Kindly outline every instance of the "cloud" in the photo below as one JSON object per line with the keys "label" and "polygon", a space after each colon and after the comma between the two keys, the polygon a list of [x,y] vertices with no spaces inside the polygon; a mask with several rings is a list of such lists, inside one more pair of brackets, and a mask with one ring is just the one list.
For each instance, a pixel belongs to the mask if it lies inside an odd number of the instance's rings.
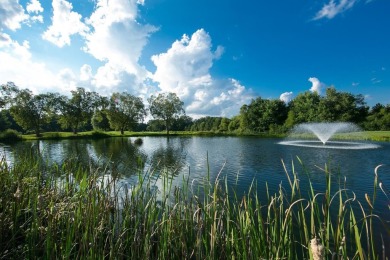
{"label": "cloud", "polygon": [[338,3],[334,0],[330,0],[330,2],[324,5],[320,11],[319,10],[313,19],[314,20],[319,20],[324,18],[331,19],[332,19],[339,14],[344,12],[353,7],[354,5],[358,0],[342,0],[338,1]]}
{"label": "cloud", "polygon": [[36,14],[30,16],[30,20],[33,22],[38,22],[43,23],[43,16],[38,14],[44,11],[39,1],[37,0],[32,0],[27,4],[26,9],[29,14]]}
{"label": "cloud", "polygon": [[4,82],[12,81],[18,86],[22,88],[28,88],[34,92],[34,93],[43,92],[50,89],[51,91],[60,83],[56,75],[45,66],[45,64],[33,61],[30,49],[29,42],[25,41],[21,44],[11,39],[9,35],[0,33],[1,37],[6,40],[0,41],[0,79]]}
{"label": "cloud", "polygon": [[285,92],[280,95],[280,100],[286,103],[286,104],[290,102],[293,98],[293,92]]}
{"label": "cloud", "polygon": [[72,11],[73,7],[71,3],[65,0],[53,0],[52,4],[53,10],[52,23],[47,30],[43,33],[42,38],[60,47],[71,44],[70,36],[77,34],[83,35],[90,30],[81,20],[82,17],[79,13]]}
{"label": "cloud", "polygon": [[1,1],[0,2],[0,29],[7,28],[14,31],[20,28],[21,28],[21,24],[25,21],[28,20],[29,17],[25,12],[23,8],[19,3],[19,0],[3,0]]}
{"label": "cloud", "polygon": [[152,60],[156,67],[156,70],[152,77],[157,83],[162,92],[175,92],[185,103],[187,113],[193,116],[216,115],[232,116],[237,114],[241,106],[250,101],[253,94],[249,91],[235,79],[214,79],[210,73],[214,60],[220,58],[223,48],[218,46],[214,52],[212,49],[211,37],[204,29],[200,29],[193,33],[191,37],[184,34],[180,40],[176,40],[168,50],[164,53],[152,56]]}
{"label": "cloud", "polygon": [[[149,24],[144,25],[137,22],[138,4],[143,4],[143,1],[130,0],[114,0],[108,1],[102,0],[98,0],[96,4],[96,9],[86,21],[87,25],[91,26],[91,31],[85,35],[86,44],[83,50],[104,63],[98,70],[94,77],[93,84],[98,88],[108,91],[119,91],[131,88],[136,92],[140,92],[140,88],[145,80],[152,74],[143,67],[139,65],[139,60],[143,49],[148,41],[148,37],[158,29]],[[126,82],[129,78],[131,82]]]}
{"label": "cloud", "polygon": [[27,4],[26,9],[28,13],[35,13],[37,14],[44,11],[44,10],[41,5],[39,1],[37,0],[32,0]]}
{"label": "cloud", "polygon": [[322,90],[322,89],[326,87],[326,84],[322,83],[318,78],[314,77],[311,77],[307,80],[312,83],[312,85],[310,89],[311,92],[315,92],[319,94],[321,94]]}
{"label": "cloud", "polygon": [[374,78],[371,79],[371,82],[374,84],[378,84],[382,82],[382,80],[374,77]]}
{"label": "cloud", "polygon": [[91,79],[93,74],[92,73],[92,69],[90,65],[86,64],[84,64],[80,69],[80,77],[79,77],[81,81],[87,81]]}

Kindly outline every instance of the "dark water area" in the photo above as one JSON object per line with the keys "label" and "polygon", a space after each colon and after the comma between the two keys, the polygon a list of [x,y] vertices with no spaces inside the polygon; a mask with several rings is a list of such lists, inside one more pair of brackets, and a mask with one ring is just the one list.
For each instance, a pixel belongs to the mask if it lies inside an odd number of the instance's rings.
{"label": "dark water area", "polygon": [[[106,169],[105,174],[117,174],[123,183],[130,185],[137,181],[139,174],[149,172],[156,178],[156,189],[160,190],[163,184],[159,181],[159,177],[164,172],[171,174],[172,184],[181,187],[183,181],[188,180],[192,184],[201,183],[208,175],[211,183],[218,179],[226,179],[228,187],[235,187],[238,196],[246,194],[251,184],[255,182],[260,200],[266,202],[266,183],[270,194],[277,194],[280,184],[288,190],[289,184],[282,161],[291,175],[293,167],[297,174],[303,197],[309,193],[309,178],[316,192],[324,192],[326,188],[326,175],[323,169],[327,168],[331,172],[332,184],[332,191],[336,192],[340,187],[348,189],[352,197],[354,192],[357,198],[365,208],[369,206],[364,197],[367,193],[371,198],[374,191],[374,168],[382,164],[378,171],[380,180],[384,187],[390,188],[390,143],[376,142],[379,147],[375,149],[332,149],[308,147],[300,147],[278,144],[282,139],[267,139],[252,137],[169,137],[143,137],[143,144],[139,146],[134,144],[135,138],[111,138],[95,140],[51,140],[27,142],[20,142],[10,146],[0,145],[0,154],[4,154],[11,163],[21,151],[35,149],[45,161],[60,164],[72,159],[87,165],[92,165]],[[374,213],[379,215],[386,221],[390,220],[389,200],[379,189],[375,202],[375,209]],[[385,241],[390,243],[390,238],[385,236]]]}

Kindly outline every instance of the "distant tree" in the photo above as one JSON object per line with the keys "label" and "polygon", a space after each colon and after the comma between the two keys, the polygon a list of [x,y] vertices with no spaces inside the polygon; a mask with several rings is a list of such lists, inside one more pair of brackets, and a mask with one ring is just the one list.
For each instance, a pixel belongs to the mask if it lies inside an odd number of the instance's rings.
{"label": "distant tree", "polygon": [[287,117],[287,108],[285,103],[277,99],[272,100],[259,98],[252,100],[250,104],[242,106],[240,111],[241,121],[241,126],[242,130],[248,130],[256,132],[260,132],[269,131],[271,125],[282,125]]}
{"label": "distant tree", "polygon": [[291,123],[297,124],[305,122],[310,122],[321,121],[319,114],[319,105],[321,98],[319,94],[315,92],[311,92],[307,91],[298,95],[290,103],[290,114],[288,114],[288,121]]}
{"label": "distant tree", "polygon": [[371,108],[368,115],[365,120],[364,125],[365,129],[370,130],[379,130],[383,131],[386,130],[390,130],[390,105],[385,106],[381,104],[376,104],[375,106]]}
{"label": "distant tree", "polygon": [[11,104],[14,99],[18,93],[19,92],[19,88],[12,82],[8,82],[5,84],[0,85],[0,109],[5,108],[8,106],[11,106]]}
{"label": "distant tree", "polygon": [[63,96],[59,98],[60,110],[60,123],[63,128],[71,128],[74,134],[77,134],[79,128],[89,123],[91,119],[94,112],[100,104],[99,102],[101,101],[100,96],[95,92],[91,92],[87,91],[83,88],[78,88],[72,92],[71,90],[72,97],[70,98]]}
{"label": "distant tree", "polygon": [[94,130],[107,131],[111,130],[110,129],[109,118],[108,120],[107,112],[110,102],[108,98],[106,97],[99,97],[96,102],[96,108],[91,119],[91,123]]}
{"label": "distant tree", "polygon": [[149,104],[149,108],[150,112],[154,119],[159,119],[164,121],[167,134],[169,135],[169,132],[174,120],[178,118],[181,115],[186,114],[183,108],[184,104],[180,99],[175,93],[161,93],[156,97],[152,95],[148,100]]}
{"label": "distant tree", "polygon": [[239,115],[235,116],[230,120],[228,127],[228,131],[230,132],[234,132],[239,131],[240,127],[240,124],[241,120]]}
{"label": "distant tree", "polygon": [[6,110],[1,110],[0,113],[0,131],[3,131],[10,128],[11,127],[11,123],[10,123],[6,113],[8,111]]}
{"label": "distant tree", "polygon": [[365,119],[368,114],[369,107],[366,104],[362,95],[354,95],[350,93],[346,92],[339,92],[333,87],[331,87],[326,89],[326,96],[322,98],[319,104],[319,112],[320,121],[326,121],[330,122],[339,121],[344,121],[358,123],[362,123]]}
{"label": "distant tree", "polygon": [[157,119],[153,119],[148,121],[147,131],[157,132],[164,131],[165,129],[165,122],[163,120]]}
{"label": "distant tree", "polygon": [[172,125],[171,129],[175,131],[183,131],[185,130],[192,124],[193,120],[192,118],[186,115],[181,115],[181,116],[174,120]]}
{"label": "distant tree", "polygon": [[123,135],[125,130],[129,130],[135,127],[138,122],[142,121],[146,115],[146,111],[143,103],[141,99],[130,94],[126,93],[113,93],[110,100],[110,107],[107,111],[107,114],[111,128],[120,130],[121,134]]}
{"label": "distant tree", "polygon": [[223,117],[221,120],[219,127],[219,131],[225,132],[229,131],[229,127],[230,119]]}
{"label": "distant tree", "polygon": [[110,125],[106,110],[98,110],[96,111],[95,111],[91,119],[91,123],[93,127],[94,130],[107,131],[111,130],[110,129]]}
{"label": "distant tree", "polygon": [[27,89],[19,91],[15,98],[14,105],[10,108],[10,112],[13,117],[17,123],[19,125],[25,130],[33,130],[38,137],[43,125],[47,124],[50,120],[53,111],[52,107],[54,94],[45,94],[33,95],[31,91]]}

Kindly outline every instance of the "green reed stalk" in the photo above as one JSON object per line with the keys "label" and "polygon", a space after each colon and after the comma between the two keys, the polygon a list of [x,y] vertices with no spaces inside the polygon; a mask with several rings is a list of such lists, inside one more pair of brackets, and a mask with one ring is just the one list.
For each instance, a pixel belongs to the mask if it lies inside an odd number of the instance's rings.
{"label": "green reed stalk", "polygon": [[[0,258],[88,258],[92,259],[115,258],[150,259],[315,259],[319,255],[325,258],[366,258],[375,259],[385,255],[385,251],[378,253],[375,239],[374,220],[381,218],[373,213],[378,191],[376,187],[381,183],[375,170],[373,199],[367,195],[366,200],[372,207],[367,212],[346,187],[333,191],[331,169],[326,165],[324,169],[326,189],[317,193],[309,180],[308,194],[302,194],[300,177],[293,162],[290,173],[283,162],[289,187],[280,186],[272,195],[267,184],[263,190],[253,181],[244,196],[238,196],[236,191],[223,176],[223,168],[211,182],[212,171],[208,169],[204,180],[190,182],[184,178],[181,187],[175,186],[169,170],[165,169],[159,173],[138,171],[138,182],[128,187],[120,185],[120,181],[115,172],[108,176],[107,167],[84,167],[71,159],[62,165],[53,165],[43,162],[32,152],[18,159],[12,167],[7,165],[5,158],[0,158],[0,230],[2,235],[0,239]],[[361,212],[356,212],[353,203],[361,208]],[[261,200],[260,192],[266,194],[266,200]],[[304,173],[306,168],[298,158]],[[357,214],[362,214],[363,218],[357,219]],[[161,187],[159,191],[155,191],[156,186]],[[380,189],[385,190],[382,183]]]}

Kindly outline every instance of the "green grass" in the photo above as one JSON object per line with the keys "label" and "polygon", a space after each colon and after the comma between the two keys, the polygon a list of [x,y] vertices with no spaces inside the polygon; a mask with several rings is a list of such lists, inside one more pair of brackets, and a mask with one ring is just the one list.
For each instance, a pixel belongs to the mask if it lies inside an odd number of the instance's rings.
{"label": "green grass", "polygon": [[[109,131],[105,132],[99,131],[88,131],[75,134],[71,132],[47,132],[43,133],[38,137],[34,134],[29,134],[21,136],[23,140],[44,140],[67,139],[90,138],[94,138],[117,137],[131,137],[154,136],[167,136],[166,131],[156,132],[137,132],[125,131],[123,135],[118,131]],[[170,131],[169,136],[240,136],[239,134],[227,133],[218,133],[210,131],[197,131],[193,132],[189,131]],[[282,135],[266,134],[250,134],[250,136],[262,137],[266,138],[277,137],[283,137]]]}
{"label": "green grass", "polygon": [[[315,259],[313,253],[323,254],[324,259],[365,259],[381,259],[390,248],[380,250],[381,242],[372,237],[382,231],[384,236],[390,236],[390,231],[384,223],[382,230],[373,230],[373,221],[381,218],[372,213],[372,209],[354,209],[353,205],[362,205],[346,189],[331,186],[332,174],[328,168],[324,169],[327,185],[324,191],[315,191],[311,186],[308,196],[302,194],[294,164],[291,172],[286,171],[289,186],[281,187],[276,193],[270,193],[267,186],[260,188],[268,193],[266,201],[260,201],[256,181],[251,184],[245,196],[239,197],[234,189],[228,185],[227,179],[218,178],[212,183],[207,171],[200,187],[184,179],[180,187],[173,186],[169,172],[160,173],[162,186],[157,193],[154,188],[155,181],[153,172],[139,173],[138,182],[122,195],[119,179],[112,178],[103,183],[100,178],[107,173],[104,165],[97,167],[79,165],[77,161],[69,160],[62,165],[49,165],[41,160],[31,151],[15,159],[16,163],[11,167],[7,165],[6,158],[0,158],[0,259],[24,258],[33,259],[38,258],[55,259],[59,258],[96,259],[110,258],[116,259]],[[365,197],[375,207],[375,197],[385,188],[379,185],[380,179],[375,169],[373,176],[374,193]]]}
{"label": "green grass", "polygon": [[[75,134],[71,132],[48,132],[42,133],[40,137],[36,137],[35,134],[29,134],[23,135],[17,134],[12,135],[8,133],[9,132],[0,133],[0,140],[5,141],[10,140],[14,141],[19,140],[38,140],[36,139],[45,140],[89,138],[123,137],[132,137],[155,136],[166,136],[166,131],[156,132],[139,132],[125,131],[123,136],[119,131],[110,131],[106,132],[100,131],[88,131]],[[265,133],[255,134],[248,134],[230,133],[206,131],[171,131],[169,136],[248,136],[264,138],[284,138],[288,136],[284,134],[269,134]],[[390,141],[390,131],[363,131],[365,132],[348,133],[338,134],[332,139],[347,140],[359,140],[382,141]],[[301,138],[313,138],[313,136],[309,134],[301,134],[295,136]]]}

